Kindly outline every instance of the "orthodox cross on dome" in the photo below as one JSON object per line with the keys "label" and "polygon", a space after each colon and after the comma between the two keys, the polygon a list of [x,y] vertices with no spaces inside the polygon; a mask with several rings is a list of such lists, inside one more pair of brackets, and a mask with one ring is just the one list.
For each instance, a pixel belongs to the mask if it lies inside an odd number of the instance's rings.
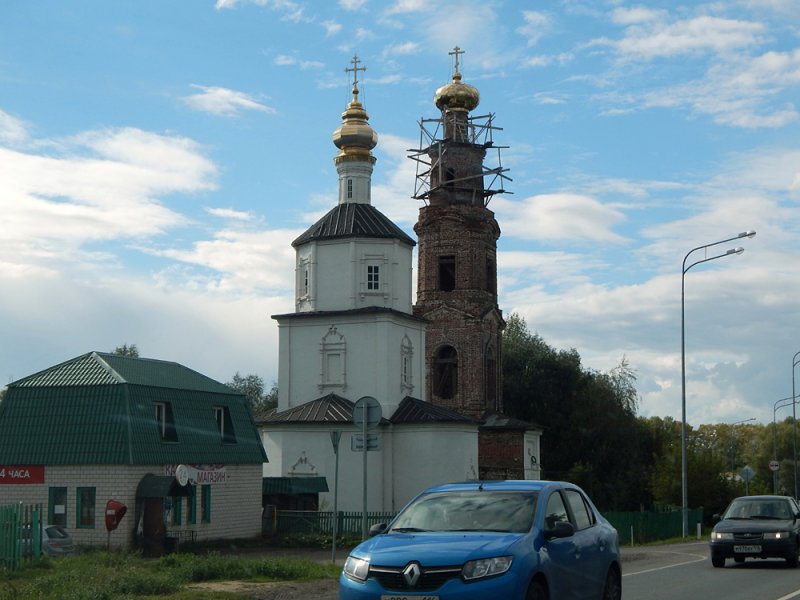
{"label": "orthodox cross on dome", "polygon": [[357,82],[358,84],[358,71],[365,71],[368,69],[365,67],[359,67],[360,60],[356,54],[350,61],[354,66],[351,68],[345,68],[345,72],[353,72],[354,76],[353,83],[353,91],[354,99],[358,94]]}
{"label": "orthodox cross on dome", "polygon": [[461,49],[456,45],[452,51],[447,54],[454,57],[454,73],[459,73],[459,55],[465,53],[465,51]]}

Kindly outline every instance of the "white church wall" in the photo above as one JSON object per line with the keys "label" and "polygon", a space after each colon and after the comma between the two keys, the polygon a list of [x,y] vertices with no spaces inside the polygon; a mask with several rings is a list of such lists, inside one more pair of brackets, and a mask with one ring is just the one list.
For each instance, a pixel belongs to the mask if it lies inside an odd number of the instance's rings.
{"label": "white church wall", "polygon": [[387,467],[387,472],[394,472],[393,511],[397,511],[418,493],[431,486],[445,483],[477,479],[478,467],[478,443],[477,426],[435,423],[395,427],[391,470]]}
{"label": "white church wall", "polygon": [[[363,396],[373,396],[381,403],[385,417],[391,416],[404,396],[422,397],[424,393],[424,370],[425,340],[423,323],[388,313],[363,315],[332,315],[328,317],[279,320],[279,411],[297,406],[331,393],[335,393],[354,402]],[[411,353],[408,359],[407,379],[403,378],[403,354],[405,346],[410,346]],[[340,353],[335,362],[329,357],[329,353]]]}
{"label": "white church wall", "polygon": [[[298,310],[311,311],[353,309],[375,306],[390,308],[410,314],[412,310],[412,249],[394,239],[352,239],[313,242],[297,251],[298,273],[306,260],[311,261],[308,302],[298,303]],[[379,266],[379,290],[367,290],[366,279],[367,265]],[[303,296],[304,279],[298,275],[298,298]]]}
{"label": "white church wall", "polygon": [[[276,461],[265,464],[264,476],[325,476],[330,492],[320,494],[320,511],[333,510],[336,475],[336,460],[330,435],[332,431],[342,431],[339,447],[338,511],[361,511],[363,504],[363,454],[351,450],[351,437],[359,433],[354,426],[347,427],[313,426],[272,426],[262,435],[266,447],[282,446],[281,464]],[[367,451],[367,495],[368,511],[385,511],[388,504],[384,500],[383,467],[387,438],[392,435],[379,428],[384,448],[379,451]]]}

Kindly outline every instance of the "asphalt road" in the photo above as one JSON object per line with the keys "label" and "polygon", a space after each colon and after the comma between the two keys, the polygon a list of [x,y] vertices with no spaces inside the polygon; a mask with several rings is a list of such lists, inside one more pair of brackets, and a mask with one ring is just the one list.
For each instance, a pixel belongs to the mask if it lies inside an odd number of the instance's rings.
{"label": "asphalt road", "polygon": [[[707,540],[682,543],[621,549],[623,565],[623,600],[800,600],[800,568],[787,569],[783,560],[749,560],[739,566],[729,559],[722,570],[711,566]],[[317,600],[338,600],[338,595],[334,581],[313,590],[278,588],[252,597],[264,600],[295,600],[299,598],[313,598]],[[330,560],[330,552],[319,551],[311,553],[306,552],[304,557],[326,562]],[[337,556],[336,564],[342,564],[348,552],[343,549]]]}
{"label": "asphalt road", "polygon": [[722,570],[711,566],[707,541],[694,542],[642,548],[623,548],[623,600],[787,600],[800,597],[800,568],[786,568],[783,560],[748,560],[739,566],[730,559]]}

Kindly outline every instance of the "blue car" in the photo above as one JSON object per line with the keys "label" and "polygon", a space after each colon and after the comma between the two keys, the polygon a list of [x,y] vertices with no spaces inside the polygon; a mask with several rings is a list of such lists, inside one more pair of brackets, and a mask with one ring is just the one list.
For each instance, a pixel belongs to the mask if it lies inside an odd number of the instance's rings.
{"label": "blue car", "polygon": [[345,562],[339,585],[339,600],[570,600],[574,599],[617,600],[621,599],[621,574],[618,534],[579,487],[569,483],[544,481],[487,481],[447,484],[431,488],[418,495],[387,525],[376,525],[370,532],[372,537],[354,548]]}

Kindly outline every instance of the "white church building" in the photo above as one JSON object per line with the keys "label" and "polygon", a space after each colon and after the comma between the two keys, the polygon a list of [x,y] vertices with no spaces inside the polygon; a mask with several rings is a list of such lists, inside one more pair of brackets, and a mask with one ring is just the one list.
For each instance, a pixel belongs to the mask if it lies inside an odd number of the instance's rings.
{"label": "white church building", "polygon": [[[503,169],[486,170],[482,159],[494,143],[473,134],[492,130],[468,115],[480,100],[477,89],[461,82],[457,49],[453,81],[437,90],[435,102],[442,112],[440,136],[416,154],[419,164],[430,160],[425,193],[413,196],[426,202],[415,229],[420,237],[417,305],[412,300],[414,240],[371,204],[371,177],[376,159],[371,152],[379,140],[358,97],[359,58],[354,57],[352,98],[342,115],[342,125],[333,132],[333,142],[339,151],[334,160],[338,175],[338,204],[292,243],[295,250],[295,311],[273,316],[279,327],[278,409],[257,420],[269,462],[264,465],[264,496],[278,490],[289,496],[298,491],[319,493],[318,510],[336,510],[363,511],[365,470],[368,512],[395,512],[425,487],[446,482],[495,478],[540,478],[540,428],[502,414],[502,314],[497,305],[496,274],[496,241],[501,233],[487,202],[498,191],[484,187],[484,178],[501,176]],[[381,417],[367,441],[370,451],[352,450],[363,442],[362,430],[353,423],[354,409],[361,398],[379,403]]]}
{"label": "white church building", "polygon": [[415,241],[371,204],[371,176],[376,159],[371,152],[378,138],[358,97],[358,59],[354,57],[352,99],[342,116],[342,124],[333,134],[333,142],[339,150],[334,159],[339,181],[338,204],[292,243],[296,251],[295,312],[273,316],[279,327],[278,410],[259,421],[264,447],[271,461],[264,464],[264,478],[326,478],[328,491],[320,494],[319,509],[332,511],[337,461],[331,434],[339,431],[337,509],[356,512],[363,509],[364,452],[352,450],[354,436],[361,436],[361,430],[353,424],[353,407],[361,397],[372,397],[380,403],[382,419],[373,431],[375,449],[367,452],[367,510],[390,512],[398,510],[416,493],[433,484],[478,478],[478,422],[470,417],[425,402],[425,320],[412,314],[412,258]]}

